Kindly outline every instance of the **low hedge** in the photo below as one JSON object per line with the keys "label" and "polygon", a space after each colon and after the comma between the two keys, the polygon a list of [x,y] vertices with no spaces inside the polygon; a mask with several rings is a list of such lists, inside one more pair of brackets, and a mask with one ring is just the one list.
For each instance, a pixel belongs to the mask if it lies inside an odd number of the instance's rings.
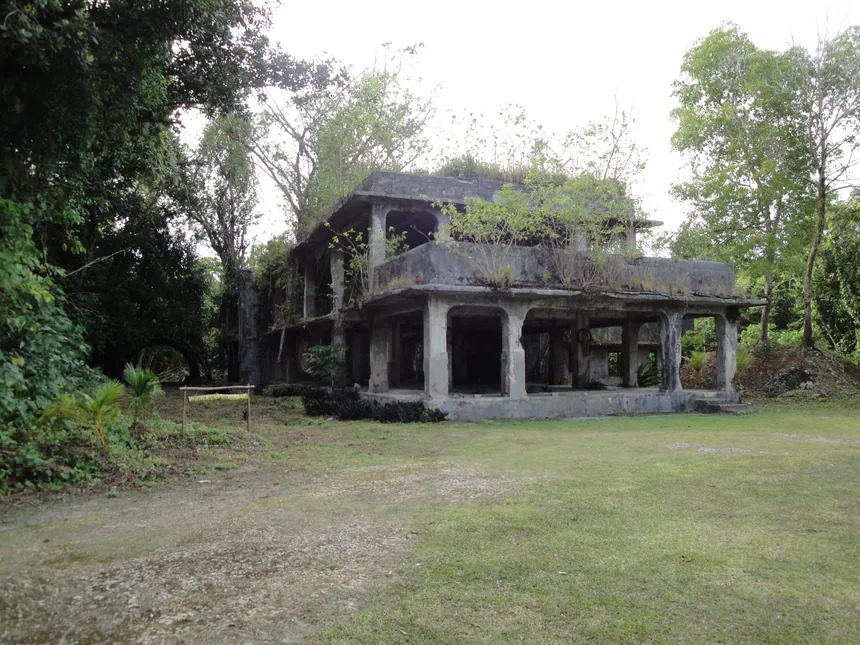
{"label": "low hedge", "polygon": [[302,396],[307,392],[319,389],[319,385],[307,384],[274,383],[267,386],[261,391],[261,395],[276,398]]}
{"label": "low hedge", "polygon": [[319,388],[314,390],[307,390],[301,397],[307,416],[333,417],[343,420],[373,420],[385,423],[439,422],[445,420],[447,413],[436,409],[427,408],[421,401],[407,402],[396,401],[383,404],[361,397],[357,391],[342,391]]}

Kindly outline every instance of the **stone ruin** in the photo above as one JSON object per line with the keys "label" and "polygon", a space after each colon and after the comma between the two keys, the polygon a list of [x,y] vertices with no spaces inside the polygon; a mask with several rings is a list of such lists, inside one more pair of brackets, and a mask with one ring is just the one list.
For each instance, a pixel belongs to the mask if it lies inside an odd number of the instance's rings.
{"label": "stone ruin", "polygon": [[[574,417],[691,410],[703,401],[734,403],[739,400],[733,384],[736,368],[738,310],[762,303],[737,294],[732,267],[722,263],[626,256],[617,262],[611,287],[573,282],[563,286],[548,280],[549,250],[538,246],[516,246],[510,256],[511,287],[500,289],[480,283],[474,260],[480,245],[450,239],[447,204],[462,208],[470,198],[496,199],[502,182],[376,171],[360,184],[307,238],[291,250],[290,257],[301,277],[301,288],[279,294],[279,305],[291,304],[301,315],[260,333],[246,329],[242,373],[252,384],[309,382],[304,354],[313,345],[328,344],[343,347],[346,383],[381,401],[420,399],[457,419]],[[717,335],[717,385],[714,391],[684,391],[680,384],[681,336],[694,317],[714,317]],[[357,291],[348,256],[332,240],[334,232],[359,231],[368,242],[365,292]],[[626,242],[635,242],[637,232],[657,223],[631,219],[622,228]],[[407,248],[393,258],[386,258],[386,237],[399,236]],[[660,381],[645,387],[637,381],[646,364]],[[587,263],[587,258],[571,257],[571,263]]]}

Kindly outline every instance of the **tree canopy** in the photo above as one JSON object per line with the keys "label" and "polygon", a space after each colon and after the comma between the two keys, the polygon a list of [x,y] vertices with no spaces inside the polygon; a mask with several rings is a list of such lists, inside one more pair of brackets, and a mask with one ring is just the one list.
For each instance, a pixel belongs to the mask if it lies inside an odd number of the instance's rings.
{"label": "tree canopy", "polygon": [[780,53],[760,49],[734,25],[716,29],[686,52],[674,93],[680,105],[672,112],[678,126],[672,140],[674,147],[685,154],[692,178],[675,186],[676,196],[692,205],[692,213],[675,238],[673,249],[678,256],[723,259],[741,269],[767,302],[760,320],[759,342],[767,342],[775,286],[797,277],[804,282],[804,342],[812,345],[812,276],[818,250],[826,228],[827,212],[854,168],[860,124],[858,29],[852,28],[829,40],[821,39],[815,53],[796,46]]}

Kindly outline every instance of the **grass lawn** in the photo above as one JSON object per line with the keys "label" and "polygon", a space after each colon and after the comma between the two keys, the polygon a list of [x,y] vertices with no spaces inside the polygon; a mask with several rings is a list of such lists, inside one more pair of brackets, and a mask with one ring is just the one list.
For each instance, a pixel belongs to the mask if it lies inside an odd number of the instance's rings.
{"label": "grass lawn", "polygon": [[[288,569],[252,567],[253,575],[231,569],[231,594],[185,597],[164,582],[174,602],[184,602],[190,617],[175,628],[136,614],[123,623],[73,633],[67,642],[142,642],[177,639],[192,642],[280,642],[293,619],[283,607],[310,597],[294,640],[331,643],[797,642],[860,643],[860,410],[855,406],[823,406],[784,410],[771,407],[743,417],[688,415],[554,422],[416,425],[410,426],[304,420],[283,401],[267,402],[254,398],[257,451],[212,456],[211,478],[228,505],[230,530],[263,532],[276,525],[285,534],[301,524],[330,536],[359,525],[381,527],[342,547],[344,560],[312,559],[294,582]],[[144,527],[148,507],[157,505],[158,488],[125,492],[120,499],[92,499],[80,513],[104,531],[102,547],[76,542],[81,557],[65,581],[42,552],[23,555],[15,547],[63,528],[61,513],[50,503],[43,520],[17,508],[0,533],[0,558],[19,558],[14,575],[70,585],[123,558],[134,558],[138,568],[187,548],[196,540],[215,540],[227,521],[219,522],[219,497],[206,498],[208,531],[199,531],[193,511],[183,511],[181,527],[162,527],[154,551],[146,551],[146,529],[124,524],[116,540],[135,539],[136,553],[123,556],[103,521],[123,503],[134,505]],[[257,623],[231,619],[234,632],[220,632],[212,615],[228,614],[241,593],[251,596]],[[7,583],[0,605],[0,636],[16,602],[26,605],[27,592]],[[323,567],[347,569],[360,584],[344,582],[324,593]],[[199,563],[184,573],[186,587],[216,563]],[[165,484],[171,509],[190,484]],[[329,537],[317,552],[330,555],[338,539]],[[206,423],[229,423],[229,414],[213,413]],[[361,550],[368,544],[381,545],[371,558]],[[289,548],[272,538],[268,550]],[[85,622],[70,606],[68,620]],[[36,608],[19,620],[38,619]]]}
{"label": "grass lawn", "polygon": [[364,610],[321,640],[348,643],[432,642],[436,643],[555,642],[860,642],[860,420],[856,411],[831,409],[812,412],[766,412],[743,417],[685,416],[479,426],[461,436],[462,429],[429,430],[450,457],[473,461],[486,470],[532,478],[517,496],[427,511],[422,537],[405,581],[380,593]]}

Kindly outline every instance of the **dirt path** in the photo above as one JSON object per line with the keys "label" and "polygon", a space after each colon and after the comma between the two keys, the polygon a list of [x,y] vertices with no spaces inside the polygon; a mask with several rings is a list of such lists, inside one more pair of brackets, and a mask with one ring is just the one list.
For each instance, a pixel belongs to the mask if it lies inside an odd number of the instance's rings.
{"label": "dirt path", "polygon": [[0,510],[0,643],[60,642],[161,643],[286,643],[302,641],[310,632],[335,624],[378,587],[399,578],[398,572],[410,566],[410,551],[420,536],[412,523],[420,509],[430,503],[461,503],[514,489],[516,481],[488,476],[448,462],[408,462],[390,466],[373,466],[322,473],[279,472],[277,465],[250,463],[234,471],[166,484],[152,489],[134,490],[90,499]]}

